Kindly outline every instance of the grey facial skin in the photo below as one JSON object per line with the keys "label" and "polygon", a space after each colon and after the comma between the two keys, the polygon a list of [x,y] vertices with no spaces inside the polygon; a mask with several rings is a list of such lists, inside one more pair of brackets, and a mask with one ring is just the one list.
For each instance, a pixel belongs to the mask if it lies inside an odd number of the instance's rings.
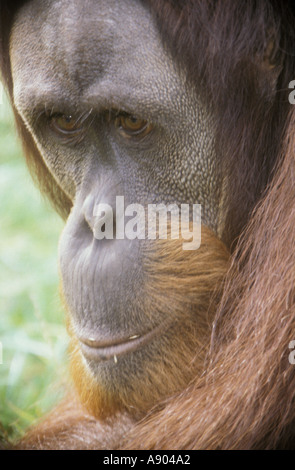
{"label": "grey facial skin", "polygon": [[[107,203],[114,207],[116,195],[123,195],[127,204],[136,203],[144,205],[155,203],[197,203],[202,205],[202,222],[219,235],[222,223],[220,171],[214,145],[214,117],[197,90],[193,90],[186,81],[185,73],[176,65],[163,45],[154,20],[145,4],[137,0],[60,0],[52,1],[31,0],[18,12],[12,32],[10,45],[15,105],[32,135],[43,158],[56,180],[73,202],[73,208],[61,237],[59,249],[60,265],[64,293],[76,335],[80,339],[84,362],[99,383],[113,388],[129,382],[145,368],[147,363],[156,363],[162,360],[163,344],[168,358],[170,349],[175,347],[175,325],[161,332],[161,338],[157,343],[145,335],[171,319],[170,309],[160,315],[156,306],[149,307],[145,292],[147,274],[144,265],[145,254],[155,242],[132,240],[96,240],[93,233],[93,206],[99,203]],[[143,138],[124,136],[114,124],[117,115],[129,115],[153,124],[153,129]],[[52,116],[71,116],[84,122],[78,132],[68,135],[57,132],[52,125]],[[139,343],[129,350],[124,345],[129,337]]]}

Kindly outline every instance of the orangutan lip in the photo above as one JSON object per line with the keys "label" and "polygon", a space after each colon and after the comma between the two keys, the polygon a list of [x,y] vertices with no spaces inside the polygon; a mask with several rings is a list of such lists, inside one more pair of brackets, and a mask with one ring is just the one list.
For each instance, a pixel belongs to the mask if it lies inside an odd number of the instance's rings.
{"label": "orangutan lip", "polygon": [[106,360],[113,359],[116,364],[118,357],[119,357],[125,354],[133,352],[147,344],[163,329],[163,325],[160,325],[144,335],[134,335],[124,339],[109,341],[99,341],[94,338],[79,338],[82,352],[85,358],[95,360]]}

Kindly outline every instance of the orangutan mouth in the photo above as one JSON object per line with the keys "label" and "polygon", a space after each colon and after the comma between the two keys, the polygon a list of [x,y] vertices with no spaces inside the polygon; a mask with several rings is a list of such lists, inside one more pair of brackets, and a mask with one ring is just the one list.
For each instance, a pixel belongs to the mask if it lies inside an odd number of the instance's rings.
{"label": "orangutan mouth", "polygon": [[162,324],[142,335],[136,334],[127,338],[111,338],[107,340],[96,339],[91,337],[90,338],[80,337],[79,339],[82,353],[86,359],[97,361],[104,361],[113,359],[116,364],[118,357],[122,356],[128,353],[131,353],[135,351],[149,343],[164,329],[164,325]]}

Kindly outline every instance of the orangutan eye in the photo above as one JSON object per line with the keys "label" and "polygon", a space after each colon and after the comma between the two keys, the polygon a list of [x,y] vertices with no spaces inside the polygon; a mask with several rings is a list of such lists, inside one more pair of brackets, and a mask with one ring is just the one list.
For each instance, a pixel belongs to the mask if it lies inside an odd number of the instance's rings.
{"label": "orangutan eye", "polygon": [[151,123],[147,121],[128,114],[124,114],[122,113],[115,117],[114,123],[116,128],[121,135],[126,138],[143,138],[152,131],[153,127]]}
{"label": "orangutan eye", "polygon": [[60,134],[65,135],[76,133],[78,131],[82,128],[82,121],[71,115],[55,114],[50,117],[50,127],[56,132]]}

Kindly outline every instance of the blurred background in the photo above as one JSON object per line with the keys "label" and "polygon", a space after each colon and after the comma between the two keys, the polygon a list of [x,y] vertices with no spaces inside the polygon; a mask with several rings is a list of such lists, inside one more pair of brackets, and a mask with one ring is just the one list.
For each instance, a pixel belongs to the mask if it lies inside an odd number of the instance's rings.
{"label": "blurred background", "polygon": [[63,223],[33,185],[22,155],[22,151],[15,132],[12,114],[6,98],[0,88],[0,342],[2,346],[2,364],[0,364],[0,422],[8,438],[15,438],[40,417],[62,396],[67,374],[66,356],[67,340],[64,323],[64,319],[58,293],[57,245]]}

